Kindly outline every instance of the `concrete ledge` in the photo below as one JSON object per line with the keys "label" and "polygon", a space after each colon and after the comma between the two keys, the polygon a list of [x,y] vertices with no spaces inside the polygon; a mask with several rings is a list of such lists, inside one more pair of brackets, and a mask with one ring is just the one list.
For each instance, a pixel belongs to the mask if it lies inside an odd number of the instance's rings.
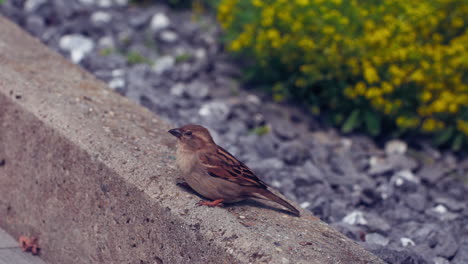
{"label": "concrete ledge", "polygon": [[43,258],[50,263],[332,263],[384,263],[350,240],[306,212],[298,219],[254,202],[240,204],[226,208],[208,208],[194,206],[200,198],[175,185],[176,173],[174,161],[174,139],[166,132],[169,127],[147,110],[110,91],[92,76],[48,49],[5,19],[0,17],[0,162],[0,203],[0,226],[16,237],[22,234],[40,237]]}

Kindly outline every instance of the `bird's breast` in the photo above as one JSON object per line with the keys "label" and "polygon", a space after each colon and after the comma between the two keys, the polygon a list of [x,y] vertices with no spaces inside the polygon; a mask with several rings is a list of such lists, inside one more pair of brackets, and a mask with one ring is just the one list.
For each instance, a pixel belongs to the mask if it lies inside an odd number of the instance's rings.
{"label": "bird's breast", "polygon": [[198,160],[197,154],[190,151],[186,151],[180,147],[177,150],[177,159],[176,161],[177,165],[183,174],[189,174],[192,170]]}

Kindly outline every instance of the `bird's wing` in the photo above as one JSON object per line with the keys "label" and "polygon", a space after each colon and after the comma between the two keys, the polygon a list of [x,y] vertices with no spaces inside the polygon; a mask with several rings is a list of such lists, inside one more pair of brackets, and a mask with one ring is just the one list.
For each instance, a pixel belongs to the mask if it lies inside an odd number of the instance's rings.
{"label": "bird's wing", "polygon": [[207,171],[210,176],[219,178],[236,183],[243,186],[249,186],[263,188],[267,188],[267,185],[262,181],[244,164],[238,160],[232,155],[229,152],[218,146],[215,152],[199,153],[199,158],[202,164]]}

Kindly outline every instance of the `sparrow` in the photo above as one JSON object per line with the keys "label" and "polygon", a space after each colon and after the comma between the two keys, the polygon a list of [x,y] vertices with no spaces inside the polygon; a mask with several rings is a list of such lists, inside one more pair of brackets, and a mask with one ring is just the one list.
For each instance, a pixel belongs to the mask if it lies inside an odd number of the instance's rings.
{"label": "sparrow", "polygon": [[178,139],[176,161],[184,179],[191,188],[204,197],[213,201],[200,201],[197,205],[204,205],[212,207],[221,205],[221,203],[232,203],[244,200],[250,198],[255,198],[273,201],[287,208],[293,215],[300,216],[299,211],[291,204],[270,191],[270,187],[256,176],[253,171],[223,148],[217,145],[207,129],[199,125],[189,124],[179,128],[175,128],[167,131]]}

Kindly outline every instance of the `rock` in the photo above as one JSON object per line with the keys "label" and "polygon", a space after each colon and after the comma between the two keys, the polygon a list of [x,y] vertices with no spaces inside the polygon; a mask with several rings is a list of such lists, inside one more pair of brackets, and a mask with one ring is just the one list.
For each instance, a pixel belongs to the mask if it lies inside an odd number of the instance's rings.
{"label": "rock", "polygon": [[126,73],[126,81],[130,87],[131,89],[135,89],[137,93],[143,89],[148,87],[147,86],[146,80],[148,74],[151,70],[148,65],[142,64],[137,64],[129,69]]}
{"label": "rock", "polygon": [[88,56],[84,59],[82,63],[84,67],[91,71],[102,70],[110,71],[116,69],[120,69],[126,66],[126,59],[121,56],[122,55],[116,54],[111,54],[107,56],[102,56],[98,54],[94,53],[90,53],[92,54],[92,56]]}
{"label": "rock", "polygon": [[450,221],[455,219],[459,217],[459,215],[454,213],[448,212],[448,208],[443,205],[438,205],[432,208],[429,208],[425,210],[425,214],[431,216],[435,217],[442,221]]}
{"label": "rock", "polygon": [[465,209],[466,208],[466,204],[455,200],[448,197],[438,197],[434,199],[434,201],[436,204],[445,206],[450,210],[455,212],[459,212]]}
{"label": "rock", "polygon": [[185,85],[182,83],[175,83],[170,89],[170,90],[171,95],[178,97],[180,97],[184,95],[185,89]]}
{"label": "rock", "polygon": [[385,146],[385,153],[388,155],[402,155],[406,153],[407,149],[407,144],[404,142],[400,140],[392,140],[388,142],[387,142]]}
{"label": "rock", "polygon": [[54,18],[60,21],[65,21],[69,18],[75,13],[78,6],[74,1],[53,0],[51,1],[50,1],[55,12],[54,13],[56,17]]}
{"label": "rock", "polygon": [[229,114],[230,110],[226,103],[218,101],[211,101],[213,102],[206,103],[202,105],[198,112],[199,115],[205,119],[209,120],[209,122],[220,123],[226,120]]}
{"label": "rock", "polygon": [[169,30],[165,30],[160,33],[159,37],[161,40],[162,41],[168,43],[173,43],[177,41],[178,39],[178,34],[173,31]]}
{"label": "rock", "polygon": [[437,165],[429,165],[423,166],[419,172],[418,171],[418,176],[422,179],[430,183],[435,183],[439,181],[444,175],[450,171],[450,169],[448,169],[439,164],[435,164]]}
{"label": "rock", "polygon": [[420,193],[411,193],[407,195],[403,195],[403,198],[407,206],[410,208],[420,212],[423,212],[426,206],[427,202],[426,196],[424,194]]}
{"label": "rock", "polygon": [[342,220],[342,222],[343,222],[350,225],[367,225],[368,221],[364,218],[364,214],[360,211],[355,210],[345,216]]}
{"label": "rock", "polygon": [[395,176],[396,176],[403,179],[404,180],[413,182],[417,184],[421,183],[420,182],[420,179],[416,177],[415,176],[410,170],[402,170],[398,172],[397,172]]}
{"label": "rock", "polygon": [[414,246],[415,246],[415,242],[409,238],[403,237],[401,239],[400,237],[400,242],[403,247]]}
{"label": "rock", "polygon": [[372,175],[377,175],[399,170],[413,170],[417,168],[418,164],[415,160],[409,157],[402,155],[390,155],[389,157],[383,158],[376,157],[374,156],[369,159],[369,163],[370,167],[368,173]]}
{"label": "rock", "polygon": [[108,84],[109,88],[113,90],[123,90],[125,86],[125,80],[122,78],[115,78],[108,82]]}
{"label": "rock", "polygon": [[194,81],[185,86],[185,94],[187,94],[190,98],[201,99],[208,97],[210,90],[207,84],[203,83],[199,81]]}
{"label": "rock", "polygon": [[450,260],[449,262],[447,259],[440,257],[436,257],[432,259],[433,263],[436,264],[450,264]]}
{"label": "rock", "polygon": [[254,143],[255,150],[258,152],[261,157],[266,157],[264,158],[278,156],[276,153],[277,148],[280,142],[278,140],[272,133],[267,133],[259,136],[258,138]]}
{"label": "rock", "polygon": [[153,15],[153,16],[150,23],[150,28],[154,31],[159,31],[166,28],[170,25],[170,21],[168,17],[163,13],[157,13]]}
{"label": "rock", "polygon": [[84,5],[90,6],[95,4],[95,0],[78,0],[78,2]]}
{"label": "rock", "polygon": [[35,35],[41,36],[45,30],[45,23],[43,18],[39,16],[33,15],[32,16],[28,16],[26,19],[26,25],[25,25],[28,31]]}
{"label": "rock", "polygon": [[382,246],[374,244],[366,244],[365,248],[379,257],[387,263],[402,264],[426,264],[427,262],[422,256],[415,252],[408,249],[403,248],[399,248],[395,246]]}
{"label": "rock", "polygon": [[115,47],[115,43],[113,38],[110,36],[102,36],[98,41],[98,47],[101,49],[113,49]]}
{"label": "rock", "polygon": [[433,251],[437,256],[447,258],[449,259],[453,257],[457,251],[459,247],[458,242],[454,239],[454,235],[448,230],[446,230],[446,229],[442,231],[439,229],[438,231],[431,234],[433,238],[429,237],[430,240],[433,239],[436,241],[436,245],[433,249]]}
{"label": "rock", "polygon": [[451,263],[454,264],[464,264],[468,263],[468,239],[466,236],[461,242],[461,243],[457,252]]}
{"label": "rock", "polygon": [[304,209],[307,209],[311,204],[311,203],[307,201],[305,202],[300,203],[300,205],[299,206]]}
{"label": "rock", "polygon": [[214,71],[218,74],[231,77],[236,78],[240,77],[242,72],[240,71],[238,67],[234,65],[234,64],[227,61],[218,61],[218,60],[214,62]]}
{"label": "rock", "polygon": [[366,243],[375,244],[383,246],[387,246],[389,243],[389,239],[385,237],[378,233],[368,233],[370,234],[366,234],[365,239]]}
{"label": "rock", "polygon": [[78,63],[90,52],[91,52],[94,47],[94,43],[91,39],[81,35],[76,34],[67,35],[63,36],[60,40],[59,45],[62,50],[70,52],[72,62]]}
{"label": "rock", "polygon": [[366,225],[370,231],[376,231],[381,233],[386,234],[391,230],[391,228],[390,224],[386,220],[374,213],[368,212],[367,212],[365,216],[365,217],[367,221]]}
{"label": "rock", "polygon": [[31,13],[35,12],[36,10],[47,2],[47,0],[27,0],[24,4],[24,9],[26,12]]}
{"label": "rock", "polygon": [[341,233],[352,239],[356,241],[362,241],[364,237],[365,234],[361,227],[349,224],[342,221],[340,222],[335,222],[330,225]]}
{"label": "rock", "polygon": [[138,14],[132,15],[130,15],[129,20],[130,25],[134,28],[139,29],[146,25],[153,15],[153,11],[151,10],[146,10],[148,11],[138,12]]}
{"label": "rock", "polygon": [[374,156],[371,156],[368,163],[369,164],[369,168],[368,173],[371,175],[377,175],[382,174],[393,171],[394,170],[393,165],[389,163],[386,159]]}
{"label": "rock", "polygon": [[285,120],[275,120],[272,126],[273,128],[273,132],[280,138],[284,140],[291,140],[297,138],[298,134],[298,133],[295,129],[291,128],[287,121]]}
{"label": "rock", "polygon": [[309,157],[309,153],[308,148],[299,142],[297,141],[294,141],[290,142],[281,144],[278,150],[278,154],[286,163],[291,164],[301,164]]}
{"label": "rock", "polygon": [[91,22],[96,26],[100,26],[104,25],[108,23],[112,20],[112,16],[110,13],[102,11],[97,11],[91,14]]}
{"label": "rock", "polygon": [[330,204],[329,199],[323,196],[318,196],[313,202],[313,203],[310,209],[313,214],[321,218],[322,219],[327,219],[330,215]]}
{"label": "rock", "polygon": [[297,169],[302,169],[303,173],[307,176],[304,177],[307,178],[309,180],[323,182],[327,181],[326,180],[324,174],[319,167],[315,165],[312,161],[308,160],[303,164],[304,165],[300,168]]}
{"label": "rock", "polygon": [[175,63],[175,58],[171,56],[167,55],[165,55],[155,60],[153,67],[154,72],[158,74],[161,74],[172,69],[174,67]]}
{"label": "rock", "polygon": [[116,4],[120,6],[127,6],[128,4],[128,0],[114,0],[115,4]]}
{"label": "rock", "polygon": [[[283,161],[277,158],[266,158],[268,159],[263,159],[257,162],[251,163],[249,163],[249,167],[256,173],[261,176],[266,175],[270,173],[275,173],[275,171],[283,169],[285,165],[284,165]],[[263,176],[266,177],[268,176]]]}
{"label": "rock", "polygon": [[97,5],[100,7],[104,8],[108,8],[112,6],[112,4],[111,0],[95,0],[97,1]]}

